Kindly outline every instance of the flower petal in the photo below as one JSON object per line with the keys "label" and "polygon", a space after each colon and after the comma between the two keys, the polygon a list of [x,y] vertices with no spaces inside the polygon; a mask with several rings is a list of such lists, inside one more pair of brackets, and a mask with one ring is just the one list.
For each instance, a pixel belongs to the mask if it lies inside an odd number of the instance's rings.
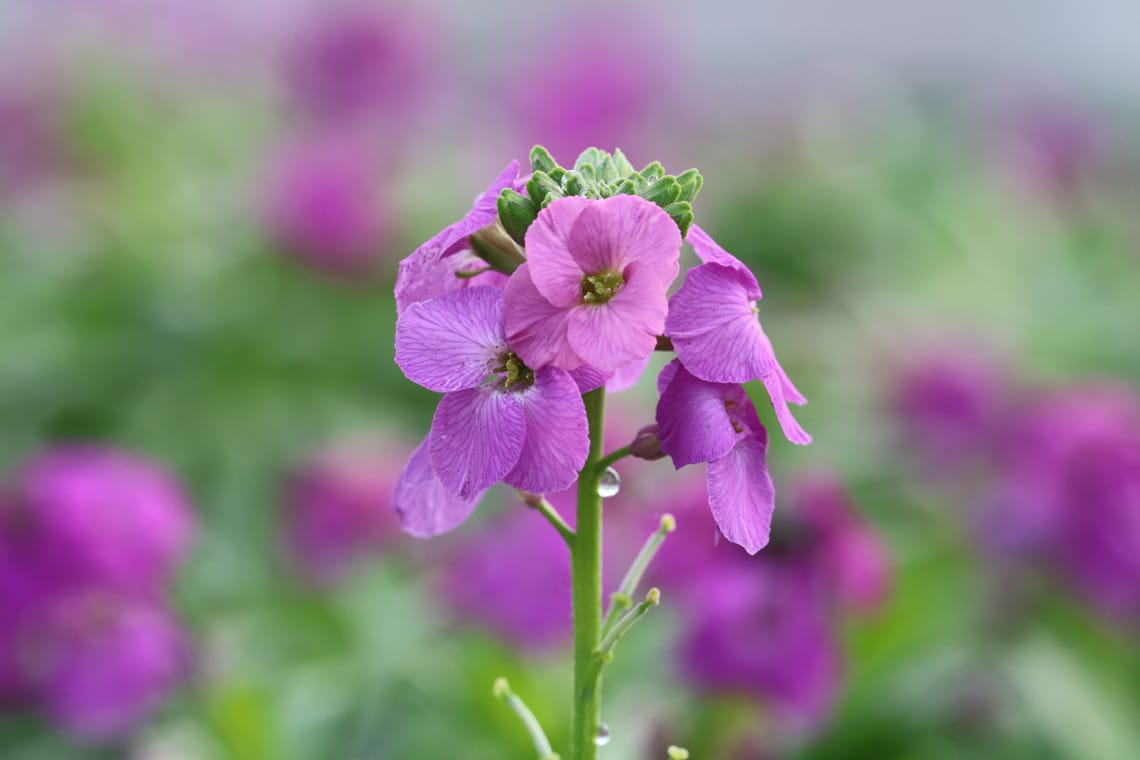
{"label": "flower petal", "polygon": [[590,391],[606,385],[609,391],[608,381],[613,377],[613,373],[606,373],[588,365],[584,364],[569,372],[571,376],[575,381],[581,394],[584,394]]}
{"label": "flower petal", "polygon": [[698,257],[704,263],[713,263],[739,270],[747,275],[753,282],[756,295],[750,300],[759,300],[761,297],[759,285],[755,283],[755,278],[745,264],[722,247],[697,224],[691,224],[685,240],[691,244]]}
{"label": "flower petal", "polygon": [[656,417],[662,449],[671,457],[676,468],[699,462],[708,462],[724,456],[735,444],[737,436],[725,405],[726,398],[734,386],[705,382],[693,376],[674,359],[674,374],[658,401]]}
{"label": "flower petal", "polygon": [[592,202],[581,213],[575,221],[568,240],[570,253],[584,272],[594,274],[604,271],[622,271],[630,262],[642,262],[644,271],[653,271],[666,288],[678,274],[681,239],[679,230],[668,214],[655,204],[640,197],[629,195],[617,195],[606,199]]}
{"label": "flower petal", "polygon": [[779,423],[786,438],[793,443],[800,445],[806,445],[812,442],[812,437],[801,427],[792,414],[788,406],[788,402],[784,394],[784,381],[779,373],[774,373],[761,378],[771,400]]}
{"label": "flower petal", "polygon": [[427,300],[446,293],[477,285],[489,285],[501,288],[507,279],[502,273],[489,271],[473,276],[459,277],[458,273],[470,273],[485,268],[485,263],[468,250],[443,259],[438,241],[443,233],[439,233],[399,263],[395,289],[397,315],[402,314],[411,304]]}
{"label": "flower petal", "polygon": [[438,242],[442,257],[448,257],[464,248],[464,240],[470,235],[493,223],[497,217],[497,199],[503,189],[513,187],[515,181],[518,176],[519,164],[518,160],[512,160],[502,171],[485,191],[477,197],[472,207],[461,220],[444,229]]}
{"label": "flower petal", "polygon": [[748,436],[736,443],[726,455],[709,463],[706,478],[710,508],[721,532],[728,540],[741,546],[752,555],[768,544],[770,526],[774,505],[774,487],[766,466],[767,434],[760,436]]}
{"label": "flower petal", "polygon": [[518,460],[525,436],[524,412],[516,394],[504,393],[488,384],[449,393],[441,399],[433,419],[429,449],[432,467],[443,484],[462,499],[469,499],[498,482],[512,469]]}
{"label": "flower petal", "polygon": [[469,499],[463,499],[450,492],[437,477],[431,465],[429,450],[429,437],[425,439],[412,454],[397,483],[392,498],[392,503],[401,521],[403,530],[413,536],[424,538],[435,536],[451,530],[466,520],[483,496],[482,491]]}
{"label": "flower petal", "polygon": [[639,359],[635,359],[619,367],[606,382],[606,389],[608,393],[614,393],[626,390],[636,385],[650,362],[651,354]]}
{"label": "flower petal", "polygon": [[439,296],[429,301],[413,304],[398,318],[395,337],[396,363],[411,381],[437,392],[446,392],[475,387],[486,380],[499,358],[506,350],[506,340],[503,330],[503,292],[493,287],[474,287]]}
{"label": "flower petal", "polygon": [[526,422],[526,436],[516,466],[503,480],[510,486],[534,493],[546,493],[560,491],[573,484],[586,460],[589,448],[588,424],[584,405],[577,385],[569,373],[556,367],[547,367],[537,373],[534,386],[523,393],[522,405]]}
{"label": "flower petal", "polygon": [[527,230],[525,244],[532,279],[539,292],[551,303],[560,307],[567,307],[578,302],[581,296],[581,283],[584,272],[571,253],[569,241],[572,229],[580,214],[593,202],[577,195],[556,200],[540,211],[536,219]]}
{"label": "flower petal", "polygon": [[551,364],[572,371],[586,362],[572,349],[567,338],[567,324],[572,310],[555,307],[539,292],[531,278],[531,263],[520,265],[507,282],[504,295],[505,299],[504,324],[509,345],[528,366],[535,369]]}
{"label": "flower petal", "polygon": [[588,304],[572,308],[567,325],[567,337],[570,347],[584,362],[604,371],[611,372],[629,362],[649,356],[656,346],[656,338],[663,330],[668,307],[666,288],[644,264],[635,261],[627,266],[625,272],[625,283],[612,299],[602,304]]}

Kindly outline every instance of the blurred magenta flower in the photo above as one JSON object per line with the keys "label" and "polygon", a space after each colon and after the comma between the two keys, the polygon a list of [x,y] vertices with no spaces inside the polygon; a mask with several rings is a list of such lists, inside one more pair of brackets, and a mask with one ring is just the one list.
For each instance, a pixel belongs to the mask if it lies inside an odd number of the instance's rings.
{"label": "blurred magenta flower", "polygon": [[1054,566],[1084,597],[1110,617],[1140,617],[1140,396],[1131,388],[1114,384],[1090,382],[1041,396],[1026,407],[1015,420],[1008,435],[998,485],[988,501],[983,526],[988,544],[1004,556],[1011,550]]}
{"label": "blurred magenta flower", "polygon": [[66,148],[54,102],[59,96],[40,89],[32,89],[18,84],[10,74],[5,74],[5,81],[0,81],[0,198],[13,196],[32,189],[61,170],[66,162]]}
{"label": "blurred magenta flower", "polygon": [[996,366],[979,356],[948,347],[944,351],[909,363],[898,371],[892,382],[890,403],[904,438],[902,443],[906,450],[917,455],[922,465],[932,474],[952,477],[962,466],[987,456],[1000,432],[1007,410],[1006,380]]}
{"label": "blurred magenta flower", "polygon": [[1064,200],[1073,196],[1094,172],[1105,151],[1106,133],[1091,112],[1071,103],[1038,102],[1027,105],[1007,117],[999,129],[995,141],[998,160],[1004,169],[1027,190],[1047,200]]}
{"label": "blurred magenta flower", "polygon": [[139,724],[189,674],[190,652],[188,640],[170,613],[155,603],[90,588],[56,596],[39,605],[18,632],[14,643],[17,661],[30,694],[53,721],[75,736],[91,739],[106,739],[128,732]]}
{"label": "blurred magenta flower", "polygon": [[633,195],[617,195],[598,200],[575,197],[560,198],[541,210],[526,234],[527,263],[517,269],[506,284],[506,330],[513,347],[531,367],[553,364],[569,371],[586,364],[608,373],[650,355],[665,325],[668,287],[678,274],[681,237],[676,223],[655,203]]}
{"label": "blurred magenta flower", "polygon": [[459,545],[446,560],[440,590],[449,608],[457,616],[485,628],[505,641],[529,651],[549,650],[565,641],[570,633],[571,611],[570,570],[563,541],[539,515],[519,504],[513,504],[507,513],[493,520]]}
{"label": "blurred magenta flower", "polygon": [[286,77],[292,101],[300,112],[313,119],[342,124],[348,119],[380,117],[390,125],[406,122],[408,109],[421,99],[431,80],[437,35],[425,20],[406,9],[374,6],[359,1],[332,8],[323,6],[308,17],[286,55]]}
{"label": "blurred magenta flower", "polygon": [[22,555],[41,575],[69,583],[97,584],[122,590],[149,593],[162,588],[189,550],[194,528],[194,516],[187,497],[173,477],[159,465],[123,451],[86,445],[65,445],[50,449],[29,461],[19,473],[9,523],[16,532],[13,539]]}
{"label": "blurred magenta flower", "polygon": [[373,151],[364,141],[326,134],[305,137],[287,146],[274,158],[265,189],[264,215],[271,236],[287,255],[318,270],[331,274],[351,277],[367,275],[384,255],[391,224],[387,200],[384,196]]}
{"label": "blurred magenta flower", "polygon": [[322,585],[338,582],[360,560],[379,550],[399,533],[399,523],[393,508],[393,495],[402,462],[409,456],[409,449],[394,442],[376,440],[343,441],[320,451],[297,466],[288,476],[285,489],[287,542],[291,559],[307,579]]}

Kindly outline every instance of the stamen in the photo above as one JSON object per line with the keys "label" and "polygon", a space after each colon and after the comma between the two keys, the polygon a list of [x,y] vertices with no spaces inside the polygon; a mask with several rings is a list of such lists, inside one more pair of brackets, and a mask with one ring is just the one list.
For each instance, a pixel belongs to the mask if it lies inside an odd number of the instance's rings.
{"label": "stamen", "polygon": [[592,304],[599,304],[608,302],[624,284],[624,279],[619,272],[607,271],[583,277],[581,284],[582,302]]}

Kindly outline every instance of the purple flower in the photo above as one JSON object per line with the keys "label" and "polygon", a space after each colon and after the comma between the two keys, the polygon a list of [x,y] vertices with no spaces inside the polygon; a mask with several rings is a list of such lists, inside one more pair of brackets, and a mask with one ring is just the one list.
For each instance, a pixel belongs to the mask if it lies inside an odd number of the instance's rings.
{"label": "purple flower", "polygon": [[802,730],[818,726],[828,715],[841,685],[842,656],[831,622],[825,596],[820,593],[818,580],[807,566],[760,561],[752,568],[739,567],[721,572],[705,587],[703,604],[680,644],[683,674],[700,689],[749,695],[762,701],[777,713],[780,719]]}
{"label": "purple flower", "polygon": [[270,177],[265,212],[270,232],[286,253],[318,269],[334,274],[349,275],[366,274],[383,251],[384,240],[390,225],[372,164],[367,159],[368,151],[357,143],[322,138],[306,140],[292,146],[279,157]]}
{"label": "purple flower", "polygon": [[42,573],[61,579],[105,584],[119,589],[148,591],[162,586],[189,549],[194,524],[192,511],[180,487],[169,474],[152,463],[120,451],[75,445],[54,448],[30,461],[20,472],[13,519],[18,526],[19,539]]}
{"label": "purple flower", "polygon": [[1046,395],[1028,407],[1011,426],[1003,470],[984,522],[987,542],[1005,557],[1011,552],[1032,556],[1053,566],[1094,605],[1112,617],[1140,617],[1140,399],[1132,389],[1108,384],[1090,384]]}
{"label": "purple flower", "polygon": [[570,572],[565,546],[557,533],[538,514],[516,505],[457,548],[446,561],[441,591],[450,609],[460,617],[482,625],[506,641],[529,650],[546,650],[563,642],[570,632],[571,614]]}
{"label": "purple flower", "polygon": [[576,383],[567,371],[550,365],[536,371],[521,362],[503,332],[503,291],[492,287],[474,287],[411,305],[399,318],[396,329],[396,362],[409,379],[431,390],[446,393],[436,410],[428,445],[431,470],[452,493],[466,501],[501,480],[518,489],[540,493],[564,489],[574,482],[586,458],[589,444],[584,406]]}
{"label": "purple flower", "polygon": [[485,264],[469,251],[467,238],[497,220],[497,198],[504,188],[514,188],[518,177],[519,162],[513,160],[477,199],[470,211],[460,220],[446,227],[400,262],[395,288],[398,315],[402,314],[411,304],[474,285],[499,285],[506,279],[498,272],[486,272],[475,276],[459,277],[458,273],[469,273],[486,268]]}
{"label": "purple flower", "polygon": [[506,325],[508,337],[521,358],[531,366],[540,367],[550,364],[570,370],[586,364],[608,373],[651,354],[665,325],[668,287],[677,274],[681,238],[677,226],[659,206],[636,196],[619,195],[600,200],[571,197],[558,199],[542,210],[525,235],[528,261],[513,274],[506,285]]}
{"label": "purple flower", "polygon": [[398,122],[421,94],[427,81],[432,54],[429,32],[421,21],[399,11],[370,8],[359,4],[331,12],[323,11],[311,20],[287,54],[286,71],[293,99],[305,114],[339,124],[356,117],[386,115]]}
{"label": "purple flower", "polygon": [[754,554],[767,544],[774,502],[774,489],[766,464],[768,437],[751,401],[739,384],[713,383],[698,379],[675,359],[663,369],[658,380],[660,396],[657,408],[657,419],[662,450],[671,457],[676,468],[699,462],[708,462],[706,480],[709,505],[721,533],[729,540]]}
{"label": "purple flower", "polygon": [[683,285],[670,300],[665,332],[671,340],[678,357],[687,370],[699,379],[715,383],[742,383],[759,378],[766,388],[785,436],[795,444],[808,444],[812,439],[793,418],[788,403],[802,404],[807,402],[794,386],[777,360],[772,346],[757,318],[757,303],[763,295],[755,277],[741,262],[718,245],[698,225],[693,225],[686,237],[704,263],[688,271]]}
{"label": "purple flower", "polygon": [[392,511],[392,494],[399,475],[396,463],[407,457],[407,451],[387,443],[374,442],[346,442],[323,451],[303,463],[290,474],[287,484],[286,498],[288,513],[287,532],[289,548],[294,561],[312,581],[323,584],[333,583],[343,577],[353,564],[385,544],[399,528]]}
{"label": "purple flower", "polygon": [[430,433],[412,454],[400,476],[392,495],[392,504],[401,522],[404,531],[414,536],[424,538],[435,536],[449,531],[463,523],[478,504],[484,492],[480,491],[468,498],[462,498],[456,495],[441,482],[431,465],[429,446],[431,438]]}
{"label": "purple flower", "polygon": [[15,645],[19,665],[30,692],[50,717],[70,733],[83,738],[104,739],[130,731],[187,675],[189,666],[189,643],[172,617],[160,605],[96,590],[87,590],[55,597],[42,604],[18,632]]}

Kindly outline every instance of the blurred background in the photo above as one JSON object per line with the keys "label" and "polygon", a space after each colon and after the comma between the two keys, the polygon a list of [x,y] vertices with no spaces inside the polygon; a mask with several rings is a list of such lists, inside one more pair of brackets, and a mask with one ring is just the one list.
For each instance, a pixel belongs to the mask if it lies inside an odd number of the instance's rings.
{"label": "blurred background", "polygon": [[[616,580],[666,510],[679,519],[653,573],[665,601],[623,644],[606,678],[607,758],[664,758],[667,744],[688,746],[694,758],[1066,758],[1124,760],[1140,755],[1140,128],[1140,8],[1124,2],[769,2],[512,4],[187,0],[10,0],[0,5],[0,756],[7,760],[380,760],[533,757],[522,728],[489,689],[504,674],[564,745],[569,691],[569,575],[557,536],[506,492],[495,492],[464,527],[431,542],[403,536],[389,502],[396,476],[428,428],[436,397],[405,380],[392,362],[396,262],[464,211],[502,166],[541,142],[565,165],[591,144],[705,175],[696,220],[756,271],[765,293],[760,315],[787,371],[812,403],[797,414],[816,442],[802,450],[775,436],[768,454],[779,498],[772,545],[752,559],[714,540],[699,467],[674,474],[669,461],[621,465],[622,491],[607,502],[607,575]],[[653,418],[653,371],[609,403],[612,448]]]}

